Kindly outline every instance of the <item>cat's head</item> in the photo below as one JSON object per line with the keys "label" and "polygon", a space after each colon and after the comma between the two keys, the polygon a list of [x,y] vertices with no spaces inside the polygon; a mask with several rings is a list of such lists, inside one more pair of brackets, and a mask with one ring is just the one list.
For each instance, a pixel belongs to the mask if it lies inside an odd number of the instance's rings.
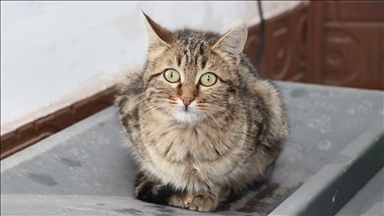
{"label": "cat's head", "polygon": [[214,113],[221,112],[230,104],[236,103],[235,98],[239,84],[237,69],[247,36],[247,30],[245,24],[236,27],[222,35],[210,32],[206,32],[187,29],[176,31],[170,31],[156,23],[142,12],[146,27],[147,37],[147,64],[143,78],[149,105],[170,117],[180,122],[195,123],[205,118],[210,118]]}

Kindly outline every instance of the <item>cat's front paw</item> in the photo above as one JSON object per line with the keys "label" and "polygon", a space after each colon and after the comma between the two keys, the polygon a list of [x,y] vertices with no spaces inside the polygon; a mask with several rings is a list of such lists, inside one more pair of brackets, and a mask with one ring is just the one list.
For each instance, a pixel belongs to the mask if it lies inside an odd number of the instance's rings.
{"label": "cat's front paw", "polygon": [[188,209],[192,210],[208,212],[215,210],[218,205],[218,198],[213,196],[209,194],[196,194],[192,195],[187,195],[184,200],[184,204]]}
{"label": "cat's front paw", "polygon": [[170,196],[168,200],[168,205],[182,208],[186,208],[185,202],[184,201],[186,197],[186,194],[174,194]]}
{"label": "cat's front paw", "polygon": [[207,212],[215,210],[218,205],[218,199],[215,197],[209,194],[175,194],[170,197],[168,201],[169,205],[177,207],[184,208],[197,211],[202,211]]}

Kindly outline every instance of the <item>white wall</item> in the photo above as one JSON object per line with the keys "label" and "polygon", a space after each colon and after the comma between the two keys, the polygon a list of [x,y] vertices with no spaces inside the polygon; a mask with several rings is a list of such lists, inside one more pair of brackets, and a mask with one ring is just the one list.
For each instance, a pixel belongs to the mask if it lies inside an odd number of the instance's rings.
{"label": "white wall", "polygon": [[[117,75],[129,65],[143,63],[145,59],[145,42],[144,27],[140,15],[140,9],[164,26],[173,29],[186,26],[207,30],[212,30],[223,32],[245,21],[249,26],[259,22],[256,2],[192,2],[188,1],[174,2],[36,2],[29,1],[23,2],[1,1],[1,118],[2,134],[27,122],[43,116],[108,87],[115,83]],[[300,1],[291,2],[283,1],[279,2],[265,1],[263,7],[267,18],[277,15],[296,6]]]}

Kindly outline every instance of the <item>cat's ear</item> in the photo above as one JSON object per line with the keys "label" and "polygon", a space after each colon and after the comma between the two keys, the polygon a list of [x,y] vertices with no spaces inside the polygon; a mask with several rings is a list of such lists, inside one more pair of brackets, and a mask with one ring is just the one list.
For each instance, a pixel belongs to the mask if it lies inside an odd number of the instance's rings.
{"label": "cat's ear", "polygon": [[213,46],[213,49],[230,55],[236,57],[238,65],[240,54],[243,50],[247,39],[247,29],[246,24],[243,24],[236,27],[229,31],[218,39]]}
{"label": "cat's ear", "polygon": [[147,54],[149,57],[158,55],[168,47],[170,42],[173,40],[174,36],[170,31],[156,23],[142,11],[141,12],[142,16],[145,23],[147,36]]}

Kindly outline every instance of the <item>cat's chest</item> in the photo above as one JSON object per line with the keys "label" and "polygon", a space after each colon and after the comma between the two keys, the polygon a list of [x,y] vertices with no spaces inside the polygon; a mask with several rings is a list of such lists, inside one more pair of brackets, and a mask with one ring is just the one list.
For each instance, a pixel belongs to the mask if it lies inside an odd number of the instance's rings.
{"label": "cat's chest", "polygon": [[202,124],[188,127],[184,126],[168,124],[155,127],[143,134],[143,139],[150,149],[151,148],[156,155],[156,157],[163,157],[164,160],[175,162],[193,162],[197,160],[214,160],[220,156],[220,154],[225,152],[226,150],[221,143],[222,139],[222,134],[221,130],[218,130],[207,125]]}
{"label": "cat's chest", "polygon": [[145,157],[143,165],[155,175],[162,179],[165,183],[172,182],[181,188],[188,187],[194,188],[197,185],[205,185],[198,182],[203,182],[220,181],[221,178],[235,168],[241,161],[244,155],[245,139],[245,134],[239,131],[245,131],[246,125],[226,124],[220,124],[220,117],[217,117],[215,123],[211,122],[200,123],[194,126],[183,126],[166,122],[154,121],[149,116],[145,116],[142,121],[140,138]]}

